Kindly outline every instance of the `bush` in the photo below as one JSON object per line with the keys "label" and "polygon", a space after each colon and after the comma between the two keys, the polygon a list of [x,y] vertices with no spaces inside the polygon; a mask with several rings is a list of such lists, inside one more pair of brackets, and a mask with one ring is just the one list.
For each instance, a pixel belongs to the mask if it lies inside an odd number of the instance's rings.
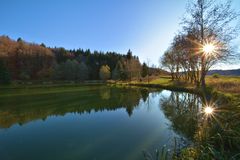
{"label": "bush", "polygon": [[219,78],[220,76],[220,75],[216,73],[211,76],[214,78]]}

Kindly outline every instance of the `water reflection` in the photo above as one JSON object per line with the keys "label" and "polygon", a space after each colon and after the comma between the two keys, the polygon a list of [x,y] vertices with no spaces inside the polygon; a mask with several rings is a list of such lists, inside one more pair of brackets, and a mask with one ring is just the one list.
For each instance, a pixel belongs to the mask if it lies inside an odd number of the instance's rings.
{"label": "water reflection", "polygon": [[[77,90],[73,92],[57,92],[49,93],[31,94],[23,95],[21,94],[13,96],[0,96],[0,128],[8,128],[17,123],[17,124],[21,125],[31,121],[39,119],[46,120],[48,116],[57,115],[64,115],[67,113],[78,113],[78,114],[102,111],[107,110],[115,110],[120,108],[124,108],[130,117],[133,113],[134,108],[138,106],[141,100],[146,103],[146,107],[150,108],[151,104],[149,101],[149,95],[150,91],[148,89],[132,88],[97,87],[93,88],[92,87],[87,89],[87,91]],[[198,119],[201,103],[199,96],[187,93],[164,91],[159,100],[160,108],[168,119],[172,122],[171,126],[174,131],[190,139],[193,138],[198,126]],[[151,93],[152,99],[162,92],[159,91]]]}
{"label": "water reflection", "polygon": [[162,96],[159,102],[162,110],[167,118],[172,122],[172,126],[171,126],[174,131],[179,133],[190,139],[193,139],[195,133],[198,127],[198,123],[199,115],[201,109],[202,103],[202,101],[200,97],[196,95],[188,93],[172,92],[168,92],[167,96],[165,95]]}
{"label": "water reflection", "polygon": [[84,91],[82,87],[78,89],[75,88],[72,92],[68,92],[65,88],[59,89],[50,89],[46,92],[41,92],[41,88],[35,95],[35,89],[24,91],[20,90],[14,95],[10,95],[13,93],[3,94],[0,95],[0,128],[8,128],[17,123],[20,125],[27,123],[27,122],[39,119],[45,120],[48,116],[55,115],[64,115],[67,113],[78,113],[78,114],[102,111],[107,110],[115,110],[121,108],[125,108],[129,116],[131,116],[135,107],[139,105],[140,100],[146,101],[146,100],[150,92],[146,89],[117,88],[104,86],[100,87],[86,87]]}
{"label": "water reflection", "polygon": [[[151,152],[165,145],[172,147],[176,138],[192,140],[198,128],[199,113],[201,109],[201,100],[198,96],[186,93],[156,90],[151,90],[143,88],[120,88],[104,86],[82,86],[80,87],[66,87],[21,89],[10,90],[0,93],[0,128],[10,128],[0,130],[0,141],[3,147],[0,146],[0,159],[12,159],[7,157],[12,154],[15,159],[98,159],[100,160],[113,159],[120,160],[125,159],[138,160],[143,159],[141,151],[145,150]],[[43,157],[36,157],[41,150]],[[28,157],[24,154],[27,150],[29,154]],[[55,151],[59,152],[56,156]],[[13,125],[18,124],[23,126]]]}

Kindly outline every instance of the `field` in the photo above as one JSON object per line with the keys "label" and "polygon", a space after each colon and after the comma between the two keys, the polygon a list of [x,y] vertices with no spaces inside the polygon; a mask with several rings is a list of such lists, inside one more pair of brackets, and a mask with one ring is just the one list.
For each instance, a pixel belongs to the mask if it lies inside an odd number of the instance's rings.
{"label": "field", "polygon": [[211,77],[213,76],[208,76],[206,80],[207,80],[207,85],[211,87],[212,87],[218,91],[226,93],[235,94],[239,94],[240,92],[240,77],[225,76],[221,76],[217,78]]}
{"label": "field", "polygon": [[[240,76],[216,76],[218,77],[211,76],[207,76],[206,79],[206,83],[208,87],[216,91],[226,94],[231,94],[237,96],[240,92]],[[151,78],[151,81],[150,79],[149,84],[160,84],[165,86],[174,85],[178,85],[180,88],[180,85],[186,87],[191,88],[195,86],[191,84],[187,84],[183,82],[178,82],[172,81],[170,76],[163,76],[165,77],[155,78]],[[141,83],[148,84],[147,80],[146,79]],[[136,81],[135,83],[137,83]]]}

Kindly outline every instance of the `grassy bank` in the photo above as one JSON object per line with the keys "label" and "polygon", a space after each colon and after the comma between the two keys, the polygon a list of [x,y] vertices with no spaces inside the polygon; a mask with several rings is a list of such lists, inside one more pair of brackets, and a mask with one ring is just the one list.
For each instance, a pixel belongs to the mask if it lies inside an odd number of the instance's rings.
{"label": "grassy bank", "polygon": [[[212,77],[214,76],[207,76],[206,81],[207,86],[205,90],[204,91],[208,94],[210,94],[216,96],[220,96],[237,103],[239,101],[240,103],[240,77],[226,76]],[[194,85],[190,83],[176,81],[172,81],[170,77],[165,76],[159,78],[151,79],[148,83],[146,79],[145,80],[141,82],[137,81],[125,82],[113,82],[113,81],[110,83],[114,83],[118,85],[129,85],[146,87],[167,89],[174,91],[181,91],[193,93],[202,95],[203,94],[203,90],[201,87],[197,87]]]}

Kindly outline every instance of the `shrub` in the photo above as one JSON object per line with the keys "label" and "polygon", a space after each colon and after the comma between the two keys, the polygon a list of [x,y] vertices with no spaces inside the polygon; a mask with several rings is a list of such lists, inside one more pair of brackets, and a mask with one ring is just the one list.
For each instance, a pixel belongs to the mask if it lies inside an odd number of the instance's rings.
{"label": "shrub", "polygon": [[219,78],[220,76],[220,75],[216,73],[211,76],[214,78]]}

